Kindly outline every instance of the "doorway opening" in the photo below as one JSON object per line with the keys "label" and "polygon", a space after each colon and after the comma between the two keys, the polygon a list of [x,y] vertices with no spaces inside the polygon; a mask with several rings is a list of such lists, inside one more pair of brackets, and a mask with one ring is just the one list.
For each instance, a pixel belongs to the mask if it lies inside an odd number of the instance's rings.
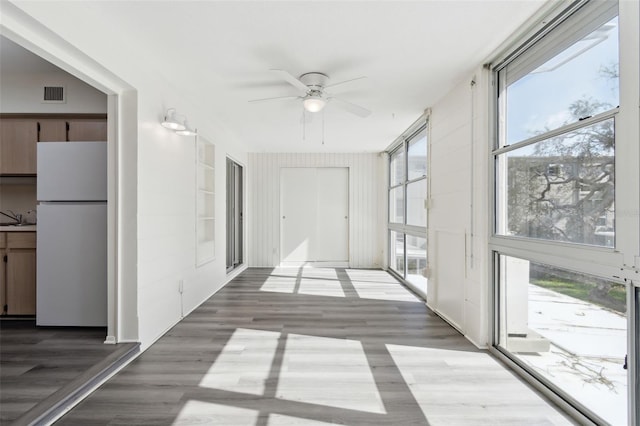
{"label": "doorway opening", "polygon": [[227,185],[226,188],[226,218],[227,224],[226,267],[228,273],[243,264],[243,167],[227,157],[226,164]]}

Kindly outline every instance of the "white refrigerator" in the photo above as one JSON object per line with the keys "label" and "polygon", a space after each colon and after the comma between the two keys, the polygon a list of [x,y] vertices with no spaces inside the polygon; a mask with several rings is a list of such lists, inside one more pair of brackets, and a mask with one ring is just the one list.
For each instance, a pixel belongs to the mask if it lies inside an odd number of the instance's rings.
{"label": "white refrigerator", "polygon": [[38,142],[37,147],[37,289],[36,324],[40,326],[107,326],[107,142]]}

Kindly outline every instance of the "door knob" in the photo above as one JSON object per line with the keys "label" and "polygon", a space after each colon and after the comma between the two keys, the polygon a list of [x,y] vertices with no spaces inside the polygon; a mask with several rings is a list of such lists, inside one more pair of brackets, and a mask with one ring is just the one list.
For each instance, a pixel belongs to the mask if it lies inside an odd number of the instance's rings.
{"label": "door knob", "polygon": [[285,219],[287,217],[283,216],[282,215],[282,219]]}

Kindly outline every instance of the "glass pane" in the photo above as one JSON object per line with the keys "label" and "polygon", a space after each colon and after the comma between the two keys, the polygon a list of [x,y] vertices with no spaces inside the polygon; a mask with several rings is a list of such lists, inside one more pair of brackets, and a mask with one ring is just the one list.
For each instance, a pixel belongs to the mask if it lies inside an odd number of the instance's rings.
{"label": "glass pane", "polygon": [[389,221],[393,223],[404,223],[404,188],[405,187],[401,186],[390,190],[389,201]]}
{"label": "glass pane", "polygon": [[404,234],[393,231],[390,231],[390,240],[389,238],[390,246],[390,268],[392,269],[404,277]]}
{"label": "glass pane", "polygon": [[614,121],[611,119],[510,152],[499,157],[498,172],[499,185],[498,204],[498,234],[546,239],[610,247],[614,246],[615,231],[614,186],[615,171],[614,154]]}
{"label": "glass pane", "polygon": [[[559,53],[506,88],[506,144],[511,144],[579,120],[584,117],[591,116],[615,107],[619,105],[618,74],[618,21],[616,17]],[[508,67],[506,79],[510,81]]]}
{"label": "glass pane", "polygon": [[407,272],[406,280],[416,286],[422,293],[426,294],[427,288],[427,280],[424,275],[425,269],[427,265],[426,244],[426,238],[418,237],[419,236],[406,235]]}
{"label": "glass pane", "polygon": [[416,136],[409,141],[408,150],[408,180],[411,180],[426,176],[427,154],[427,147],[426,128]]}
{"label": "glass pane", "polygon": [[621,284],[564,269],[538,264],[517,258],[500,255],[500,328],[499,345],[612,425],[627,425],[627,371],[623,368],[627,351],[626,288]]}
{"label": "glass pane", "polygon": [[390,186],[395,186],[405,182],[406,178],[405,173],[405,158],[404,145],[403,145],[391,154],[390,161]]}
{"label": "glass pane", "polygon": [[427,187],[427,179],[422,179],[422,180],[411,183],[407,185],[407,224],[417,226],[426,227],[426,214],[425,203]]}

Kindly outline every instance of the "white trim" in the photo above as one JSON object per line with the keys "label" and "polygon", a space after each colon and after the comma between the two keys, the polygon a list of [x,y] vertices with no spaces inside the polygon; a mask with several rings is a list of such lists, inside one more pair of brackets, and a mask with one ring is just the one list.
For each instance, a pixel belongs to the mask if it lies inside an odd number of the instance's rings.
{"label": "white trim", "polygon": [[[557,19],[563,14],[567,7],[568,2],[560,1],[548,1],[529,18],[528,21],[504,41],[488,56],[484,62],[486,64],[494,64],[495,68],[499,68],[509,60],[515,58],[514,52],[519,48],[532,43],[544,35],[548,24]],[[578,0],[573,3],[573,9],[579,8],[586,0]]]}
{"label": "white trim", "polygon": [[431,110],[427,109],[424,113],[419,116],[413,123],[384,150],[384,152],[390,153],[398,148],[404,141],[412,138],[416,134],[421,131],[423,127],[428,127]]}
{"label": "white trim", "polygon": [[616,174],[624,177],[624,182],[631,185],[623,192],[616,187],[616,227],[625,231],[616,233],[616,243],[623,254],[623,264],[635,277],[631,278],[627,296],[628,356],[628,424],[633,425],[640,423],[640,382],[640,341],[639,330],[640,312],[637,312],[639,295],[636,289],[640,284],[637,274],[640,270],[640,145],[640,63],[640,2],[636,1],[619,1],[619,38],[620,60],[619,64],[620,86],[620,113],[616,119],[616,134],[619,140],[628,142],[616,145]]}

